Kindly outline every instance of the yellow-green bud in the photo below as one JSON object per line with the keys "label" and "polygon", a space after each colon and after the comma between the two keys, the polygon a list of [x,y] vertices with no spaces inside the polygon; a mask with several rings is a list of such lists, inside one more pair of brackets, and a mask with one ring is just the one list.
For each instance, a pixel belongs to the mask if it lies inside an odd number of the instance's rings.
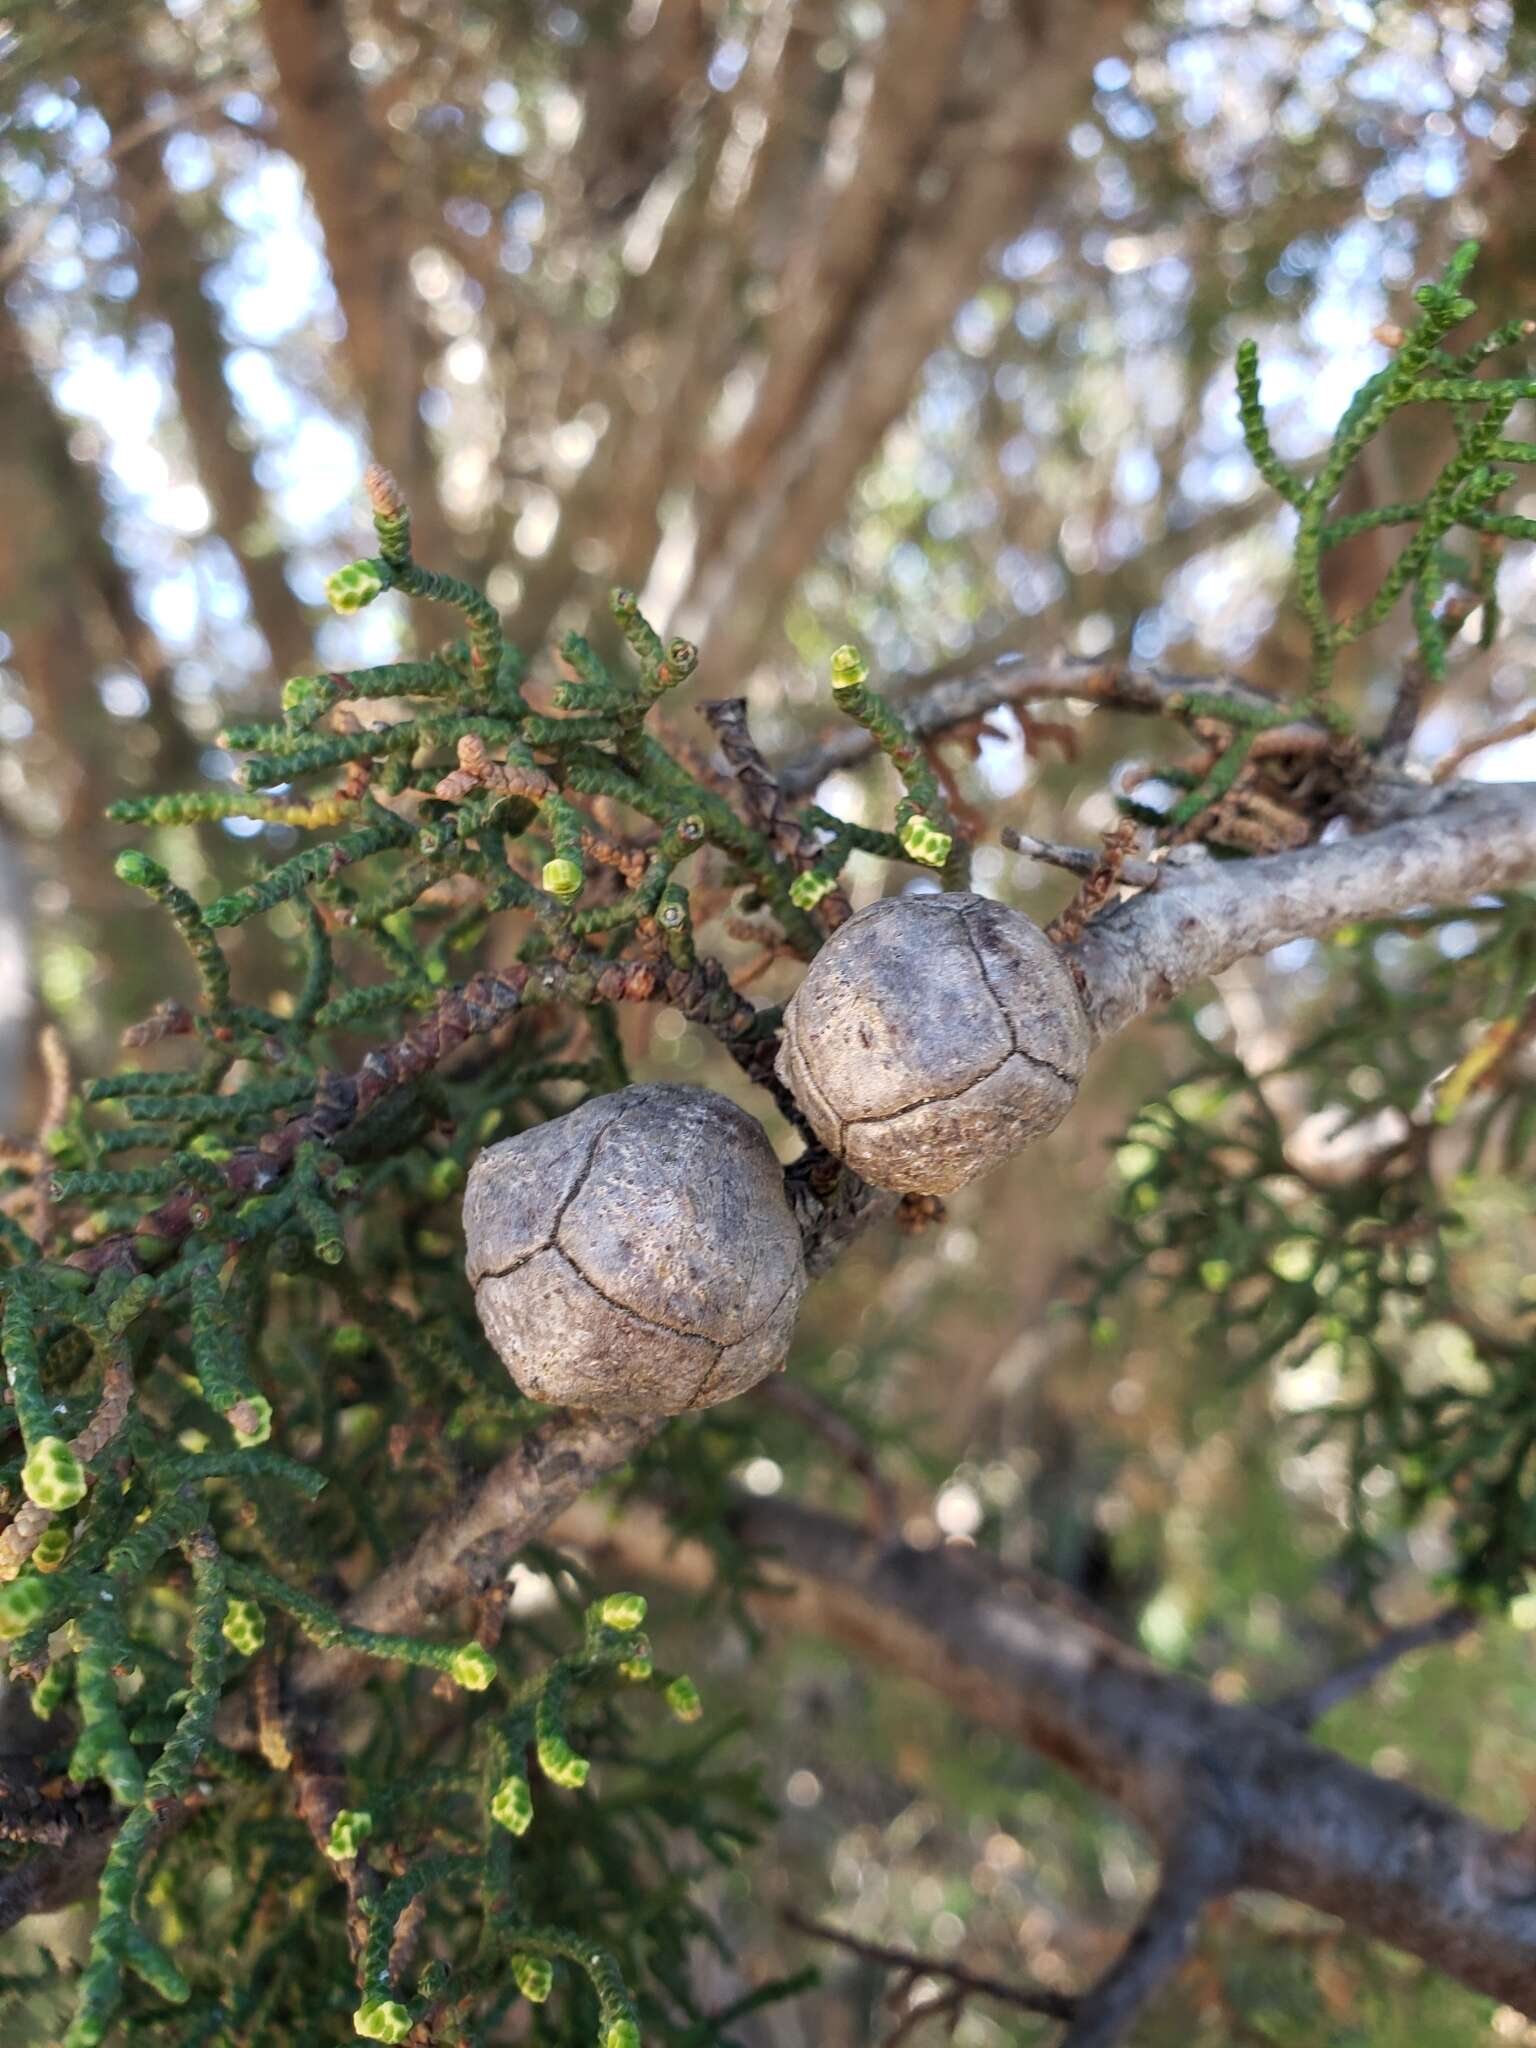
{"label": "yellow-green bud", "polygon": [[604,2038],[604,2048],[641,2048],[641,2037],[637,2026],[631,2019],[624,2018],[610,2023]]}
{"label": "yellow-green bud", "polygon": [[547,2000],[553,1987],[553,1966],[546,1958],[522,1954],[513,1956],[511,1967],[514,1980],[523,1996],[533,2003],[542,2003]]}
{"label": "yellow-green bud", "polygon": [[372,1339],[364,1326],[355,1322],[345,1322],[333,1328],[329,1340],[329,1348],[332,1356],[343,1359],[352,1359],[366,1356],[372,1348]]}
{"label": "yellow-green bud", "polygon": [[953,845],[952,835],[937,828],[923,813],[914,813],[901,825],[898,836],[903,850],[915,861],[937,868],[943,867],[949,856]]}
{"label": "yellow-green bud", "polygon": [[506,1777],[500,1782],[492,1799],[490,1810],[494,1821],[515,1835],[525,1834],[532,1822],[534,1811],[531,1790],[525,1778],[515,1774]]}
{"label": "yellow-green bud", "polygon": [[643,1624],[647,1611],[647,1603],[644,1597],[634,1593],[621,1592],[609,1595],[601,1602],[600,1619],[605,1626],[624,1632],[634,1631]]}
{"label": "yellow-green bud", "polygon": [[49,1612],[54,1596],[52,1591],[36,1573],[23,1576],[0,1588],[0,1640],[7,1640],[21,1635]]}
{"label": "yellow-green bud", "polygon": [[427,1191],[434,1199],[444,1199],[458,1190],[463,1184],[465,1177],[464,1167],[458,1159],[450,1155],[441,1158],[434,1162],[427,1175]]}
{"label": "yellow-green bud", "polygon": [[68,1526],[56,1523],[44,1530],[32,1552],[32,1563],[38,1572],[46,1574],[58,1569],[62,1565],[70,1550],[72,1538]]}
{"label": "yellow-green bud", "polygon": [[849,688],[864,684],[868,675],[868,664],[861,650],[850,642],[834,649],[830,661],[833,690]]}
{"label": "yellow-green bud", "polygon": [[85,1474],[76,1455],[64,1439],[48,1435],[34,1445],[22,1468],[21,1476],[23,1488],[28,1498],[37,1505],[55,1511],[74,1507],[83,1498],[86,1490]]}
{"label": "yellow-green bud", "polygon": [[373,1833],[374,1823],[371,1813],[366,1810],[343,1809],[334,1816],[327,1839],[327,1853],[335,1861],[353,1860],[358,1854],[364,1842]]}
{"label": "yellow-green bud", "polygon": [[38,1720],[47,1722],[59,1708],[70,1689],[72,1677],[72,1664],[68,1657],[57,1658],[49,1665],[33,1688],[31,1700],[32,1711]]}
{"label": "yellow-green bud", "polygon": [[361,610],[375,599],[385,587],[372,560],[360,560],[343,566],[325,580],[325,594],[332,609],[341,614],[348,614]]}
{"label": "yellow-green bud", "polygon": [[620,1663],[617,1668],[621,1676],[632,1682],[647,1682],[654,1676],[654,1659],[648,1643],[634,1655]]}
{"label": "yellow-green bud", "polygon": [[281,695],[281,709],[286,720],[305,722],[317,716],[333,698],[333,693],[322,678],[311,675],[299,675],[290,678],[284,683]]}
{"label": "yellow-green bud", "polygon": [[115,858],[114,871],[118,879],[134,887],[155,891],[164,887],[169,880],[168,871],[157,861],[137,849],[125,849]]}
{"label": "yellow-green bud", "polygon": [[228,1413],[237,1445],[242,1448],[251,1448],[266,1442],[270,1436],[272,1424],[272,1410],[270,1402],[261,1394],[252,1394],[235,1403]]}
{"label": "yellow-green bud", "polygon": [[455,1652],[449,1665],[449,1675],[461,1688],[476,1692],[486,1690],[493,1682],[497,1674],[497,1667],[491,1655],[479,1644],[471,1643],[462,1647]]}
{"label": "yellow-green bud", "polygon": [[836,879],[822,870],[812,868],[796,876],[789,886],[790,900],[799,908],[806,911],[812,910],[837,887]]}
{"label": "yellow-green bud", "polygon": [[543,1772],[554,1783],[571,1788],[578,1788],[585,1784],[590,1772],[590,1760],[575,1753],[562,1737],[555,1736],[542,1739],[538,1745],[538,1759]]}
{"label": "yellow-green bud", "polygon": [[679,1676],[668,1685],[664,1695],[667,1705],[678,1719],[684,1722],[692,1722],[701,1718],[703,1710],[699,1693],[693,1681],[688,1676]]}
{"label": "yellow-green bud", "polygon": [[542,872],[542,882],[544,889],[562,901],[569,901],[581,893],[584,877],[580,864],[568,858],[556,857],[545,863]]}
{"label": "yellow-green bud", "polygon": [[263,1646],[266,1630],[265,1617],[259,1605],[252,1601],[237,1598],[229,1600],[222,1626],[222,1635],[242,1655],[253,1655]]}
{"label": "yellow-green bud", "polygon": [[388,2043],[403,2043],[410,2033],[413,2023],[408,2009],[393,1999],[367,1998],[353,2014],[354,2032],[361,2038]]}

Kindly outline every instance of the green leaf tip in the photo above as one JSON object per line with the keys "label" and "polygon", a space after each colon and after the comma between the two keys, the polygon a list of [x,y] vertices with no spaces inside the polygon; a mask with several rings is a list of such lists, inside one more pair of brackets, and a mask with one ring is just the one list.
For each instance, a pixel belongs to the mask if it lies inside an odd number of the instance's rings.
{"label": "green leaf tip", "polygon": [[407,2039],[413,2024],[409,2011],[396,2000],[369,1997],[353,2013],[354,2033],[361,2038],[387,2043],[402,2043]]}
{"label": "green leaf tip", "polygon": [[43,1579],[35,1574],[27,1574],[0,1588],[0,1640],[10,1640],[25,1633],[48,1613],[53,1603],[53,1593]]}
{"label": "green leaf tip", "polygon": [[45,1574],[55,1571],[63,1564],[71,1549],[72,1539],[70,1530],[66,1525],[54,1523],[44,1530],[33,1551],[32,1562],[38,1572]]}
{"label": "green leaf tip", "polygon": [[511,1967],[514,1980],[523,1996],[532,2003],[542,2004],[548,1999],[553,1987],[553,1966],[546,1958],[524,1954],[513,1957]]}
{"label": "green leaf tip", "polygon": [[606,1597],[601,1603],[600,1619],[605,1626],[624,1632],[632,1632],[643,1624],[647,1611],[647,1600],[637,1593],[617,1592]]}
{"label": "green leaf tip", "polygon": [[478,1692],[488,1689],[497,1676],[497,1666],[490,1654],[479,1644],[471,1643],[461,1647],[453,1654],[448,1667],[451,1678],[463,1689]]}
{"label": "green leaf tip", "polygon": [[511,1833],[519,1836],[526,1833],[532,1821],[534,1813],[531,1791],[525,1778],[514,1774],[504,1778],[497,1787],[490,1804],[492,1818]]}
{"label": "green leaf tip", "polygon": [[903,849],[915,862],[941,869],[948,860],[953,844],[952,835],[940,829],[921,813],[914,813],[901,824],[898,836]]}
{"label": "green leaf tip", "polygon": [[125,849],[115,858],[114,871],[118,879],[131,886],[152,892],[158,892],[166,886],[170,879],[167,871],[160,863],[138,849]]}
{"label": "green leaf tip", "polygon": [[336,1861],[349,1861],[355,1859],[364,1843],[374,1832],[373,1815],[368,1810],[341,1808],[334,1817],[328,1834],[326,1846],[327,1854]]}
{"label": "green leaf tip", "polygon": [[830,658],[833,691],[861,686],[868,678],[869,670],[867,661],[861,650],[853,643],[845,643],[834,650]]}
{"label": "green leaf tip", "polygon": [[227,1413],[238,1445],[242,1448],[252,1448],[265,1443],[271,1435],[273,1413],[270,1401],[260,1394],[250,1394],[235,1402]]}
{"label": "green leaf tip", "polygon": [[570,1789],[578,1789],[585,1784],[590,1773],[590,1761],[573,1750],[563,1737],[547,1736],[539,1741],[537,1750],[540,1767],[552,1782]]}
{"label": "green leaf tip", "polygon": [[228,1602],[221,1631],[225,1639],[240,1653],[248,1656],[256,1654],[265,1641],[266,1626],[264,1613],[257,1603],[245,1599],[233,1598]]}
{"label": "green leaf tip", "polygon": [[584,879],[582,868],[576,861],[564,857],[554,857],[544,864],[542,871],[542,886],[560,901],[571,901],[580,894]]}
{"label": "green leaf tip", "polygon": [[808,911],[813,909],[838,886],[835,877],[821,870],[813,868],[796,876],[790,885],[789,892],[790,898],[797,908]]}
{"label": "green leaf tip", "polygon": [[690,1677],[683,1675],[675,1679],[667,1686],[664,1697],[669,1708],[679,1721],[689,1723],[699,1720],[703,1712],[702,1702],[696,1686]]}
{"label": "green leaf tip", "polygon": [[325,580],[325,596],[333,610],[342,615],[354,613],[364,608],[380,595],[386,586],[377,564],[365,559],[344,565]]}
{"label": "green leaf tip", "polygon": [[86,1493],[85,1474],[75,1453],[61,1437],[49,1436],[41,1439],[33,1446],[22,1468],[22,1486],[29,1500],[40,1507],[57,1511],[76,1506]]}

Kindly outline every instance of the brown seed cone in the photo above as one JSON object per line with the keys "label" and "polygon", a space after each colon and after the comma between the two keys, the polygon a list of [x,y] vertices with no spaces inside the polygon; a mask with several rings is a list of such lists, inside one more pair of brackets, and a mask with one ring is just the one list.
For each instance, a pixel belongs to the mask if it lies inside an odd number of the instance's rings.
{"label": "brown seed cone", "polygon": [[627,1413],[674,1413],[727,1400],[756,1383],[784,1359],[806,1279],[798,1230],[785,1199],[781,1171],[761,1126],[725,1098],[696,1086],[646,1083],[589,1101],[565,1116],[486,1149],[471,1169],[464,1205],[467,1269],[483,1328],[519,1386],[536,1399]]}
{"label": "brown seed cone", "polygon": [[925,893],[878,901],[845,923],[817,954],[787,1009],[777,1069],[824,1145],[875,1186],[906,1193],[946,1195],[1054,1128],[1071,1106],[1092,1045],[1090,1028],[1069,969],[1045,935],[1022,914],[979,895]]}

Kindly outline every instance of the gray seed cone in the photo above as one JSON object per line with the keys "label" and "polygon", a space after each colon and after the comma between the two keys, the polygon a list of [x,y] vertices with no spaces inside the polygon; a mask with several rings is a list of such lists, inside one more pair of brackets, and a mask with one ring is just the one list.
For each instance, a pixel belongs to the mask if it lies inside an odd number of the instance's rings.
{"label": "gray seed cone", "polygon": [[785,1200],[780,1167],[759,1124],[723,1096],[691,1085],[645,1083],[602,1098],[481,1152],[470,1171],[463,1210],[468,1272],[482,1326],[520,1388],[534,1398],[624,1413],[672,1413],[722,1402],[748,1389],[783,1361],[806,1283],[799,1232]]}
{"label": "gray seed cone", "polygon": [[1045,935],[1021,913],[973,893],[927,893],[879,901],[844,923],[816,956],[786,1011],[778,1070],[824,1145],[873,1185],[904,1192],[945,1195],[1055,1127],[1070,1108],[1092,1045],[1090,1028],[1069,970]]}

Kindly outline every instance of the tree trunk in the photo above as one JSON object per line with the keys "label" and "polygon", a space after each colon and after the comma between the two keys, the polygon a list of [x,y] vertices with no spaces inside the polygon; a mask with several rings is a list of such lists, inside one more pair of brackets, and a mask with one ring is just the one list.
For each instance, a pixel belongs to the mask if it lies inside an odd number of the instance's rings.
{"label": "tree trunk", "polygon": [[750,415],[717,464],[722,489],[738,495],[752,488],[782,436],[793,426],[882,257],[884,241],[911,203],[911,187],[930,147],[962,39],[976,17],[972,0],[904,0],[867,63],[852,71],[824,153],[817,187],[804,205],[802,222],[782,274],[766,336],[766,362]]}
{"label": "tree trunk", "polygon": [[764,630],[781,612],[797,582],[842,514],[858,476],[909,403],[927,358],[945,341],[958,308],[983,280],[987,255],[1000,239],[1021,232],[1038,213],[1051,184],[1068,128],[1081,106],[1095,59],[1112,43],[1127,12],[1118,5],[1095,11],[1091,40],[1084,37],[1081,11],[1051,1],[1003,23],[972,46],[979,108],[941,131],[914,187],[910,225],[891,239],[879,272],[863,281],[857,314],[805,396],[797,419],[782,430],[777,451],[740,501],[713,516],[679,623],[703,643],[701,667],[719,686],[732,685],[751,667]]}
{"label": "tree trunk", "polygon": [[401,162],[373,126],[356,69],[341,0],[260,0],[260,17],[278,76],[277,106],[281,141],[301,168],[324,238],[325,250],[347,332],[345,352],[368,430],[371,455],[396,473],[412,509],[419,558],[434,567],[451,567],[455,550],[438,502],[433,453],[419,407],[424,349],[421,323],[413,317]]}
{"label": "tree trunk", "polygon": [[114,742],[95,690],[100,671],[115,658],[138,670],[151,696],[145,723],[155,740],[154,771],[172,780],[195,773],[195,749],[175,712],[165,654],[137,610],[127,576],[102,535],[106,515],[90,473],[70,452],[68,435],[14,312],[0,297],[0,504],[0,597],[15,668],[23,680],[38,743],[52,750],[44,784],[58,793],[51,823],[71,896],[83,906],[101,900],[103,880],[99,858],[87,858],[85,842],[98,832],[105,804],[134,787],[122,773],[124,753]]}
{"label": "tree trunk", "polygon": [[[269,514],[242,441],[242,430],[224,374],[225,343],[207,283],[207,266],[181,199],[165,178],[157,140],[145,136],[116,158],[116,192],[139,251],[140,305],[169,328],[173,346],[175,391],[199,475],[213,510],[216,529],[235,553],[248,589],[252,611],[280,677],[301,670],[312,652],[312,631],[285,575],[283,557],[269,539]],[[130,54],[120,52],[89,77],[97,102],[115,133],[125,133],[143,122],[151,78]]]}

